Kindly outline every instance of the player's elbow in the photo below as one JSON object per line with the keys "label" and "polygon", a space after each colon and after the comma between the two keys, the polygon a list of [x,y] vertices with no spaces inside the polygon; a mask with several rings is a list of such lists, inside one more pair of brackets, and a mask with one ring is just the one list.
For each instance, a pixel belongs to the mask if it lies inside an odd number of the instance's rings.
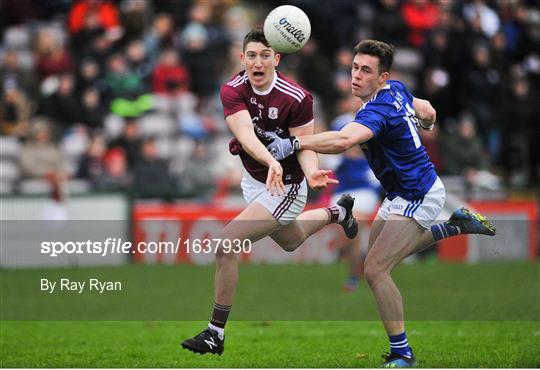
{"label": "player's elbow", "polygon": [[334,146],[334,150],[333,154],[337,154],[345,152],[347,150],[354,145],[353,139],[350,137],[346,135],[341,135],[339,139],[335,142]]}

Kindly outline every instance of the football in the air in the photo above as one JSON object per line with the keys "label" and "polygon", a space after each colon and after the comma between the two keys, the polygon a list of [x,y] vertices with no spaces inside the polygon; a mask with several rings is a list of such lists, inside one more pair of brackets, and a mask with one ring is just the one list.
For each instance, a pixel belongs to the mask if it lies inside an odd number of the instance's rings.
{"label": "football in the air", "polygon": [[296,52],[306,44],[309,39],[311,31],[311,25],[308,16],[298,7],[290,5],[284,5],[276,8],[271,11],[266,18],[264,24],[264,33],[266,38],[269,43],[277,52],[286,53]]}

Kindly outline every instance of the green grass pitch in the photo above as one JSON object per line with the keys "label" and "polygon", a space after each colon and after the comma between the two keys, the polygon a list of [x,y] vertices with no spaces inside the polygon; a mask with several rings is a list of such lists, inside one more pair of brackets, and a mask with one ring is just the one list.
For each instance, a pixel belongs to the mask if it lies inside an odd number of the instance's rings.
{"label": "green grass pitch", "polygon": [[[224,356],[197,355],[180,348],[181,340],[198,333],[205,325],[211,310],[213,267],[181,266],[149,266],[132,265],[120,267],[19,270],[0,270],[2,293],[0,343],[0,366],[5,367],[182,367],[192,368],[283,367],[327,367],[331,368],[378,367],[381,363],[380,355],[389,348],[382,325],[377,319],[374,300],[364,282],[356,294],[344,295],[339,291],[346,269],[341,265],[322,266],[312,265],[258,266],[242,265],[240,269],[240,285],[227,330]],[[408,337],[421,367],[540,367],[540,265],[536,263],[494,263],[471,266],[458,264],[419,264],[401,266],[393,273],[404,297]],[[89,276],[124,281],[124,292],[47,295],[38,291],[39,279],[62,277],[86,280]]]}

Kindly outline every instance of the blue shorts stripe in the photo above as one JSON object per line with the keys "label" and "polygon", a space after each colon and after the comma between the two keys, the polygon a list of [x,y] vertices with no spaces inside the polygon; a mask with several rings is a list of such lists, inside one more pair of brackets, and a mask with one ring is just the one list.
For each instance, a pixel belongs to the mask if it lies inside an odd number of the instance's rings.
{"label": "blue shorts stripe", "polygon": [[411,217],[413,216],[416,211],[420,206],[423,202],[423,198],[421,198],[417,204],[411,211]]}
{"label": "blue shorts stripe", "polygon": [[408,207],[407,205],[406,209],[404,213],[404,216],[409,217],[413,216],[412,215],[412,211],[416,205],[418,201],[419,200],[415,200],[408,204]]}
{"label": "blue shorts stripe", "polygon": [[403,215],[407,217],[407,213],[409,209],[411,206],[411,204],[408,204],[404,211]]}

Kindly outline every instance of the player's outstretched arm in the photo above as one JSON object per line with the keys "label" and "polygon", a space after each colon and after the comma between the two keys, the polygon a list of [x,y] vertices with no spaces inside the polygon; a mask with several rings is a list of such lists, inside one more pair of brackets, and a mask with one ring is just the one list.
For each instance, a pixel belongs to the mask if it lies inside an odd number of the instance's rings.
{"label": "player's outstretched arm", "polygon": [[370,129],[363,125],[355,122],[351,122],[340,131],[329,131],[321,133],[315,135],[293,136],[283,139],[273,133],[269,135],[272,141],[267,147],[268,149],[277,160],[282,160],[295,152],[301,150],[311,150],[319,153],[328,154],[337,154],[342,153],[351,147],[358,144],[364,143],[373,137],[373,133]]}
{"label": "player's outstretched arm", "polygon": [[313,135],[303,136],[297,137],[300,149],[305,150],[312,150],[319,153],[330,154],[337,154],[342,153],[353,146],[366,142],[373,137],[373,132],[367,127],[361,124],[355,122],[351,122],[340,131],[329,131]]}
{"label": "player's outstretched arm", "polygon": [[250,114],[247,110],[242,110],[226,117],[226,122],[236,138],[240,143],[245,151],[253,158],[269,168],[266,185],[268,190],[274,193],[286,192],[282,179],[283,171],[281,166],[277,160],[275,160],[267,149],[257,137],[254,132]]}
{"label": "player's outstretched arm", "polygon": [[[331,171],[319,169],[319,165],[317,153],[311,150],[303,150],[297,153],[297,157],[309,185],[313,190],[318,191],[322,190],[328,187],[329,184],[335,184],[339,183],[337,180],[329,178]],[[314,131],[314,126],[313,122],[311,124],[301,127],[289,128],[289,132],[291,136],[299,136],[312,135]]]}
{"label": "player's outstretched arm", "polygon": [[421,127],[427,130],[432,129],[434,124],[436,120],[436,111],[428,100],[420,99],[415,97],[413,100],[413,108],[415,112],[416,117],[419,119],[419,123]]}

